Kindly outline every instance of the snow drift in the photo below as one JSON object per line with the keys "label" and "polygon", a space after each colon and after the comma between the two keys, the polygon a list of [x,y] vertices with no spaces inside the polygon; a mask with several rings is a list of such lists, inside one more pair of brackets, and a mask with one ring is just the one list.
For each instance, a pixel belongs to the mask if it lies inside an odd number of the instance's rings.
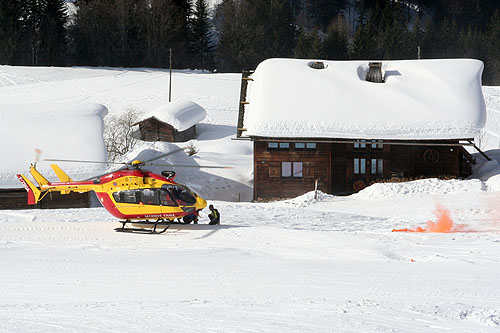
{"label": "snow drift", "polygon": [[[8,144],[3,144],[0,149],[0,155],[5,157],[0,165],[0,178],[2,182],[2,187],[21,187],[16,178],[15,174],[27,169],[31,163],[35,162],[36,157],[35,149],[41,150],[43,158],[72,159],[82,160],[107,161],[107,153],[103,138],[103,118],[108,112],[106,107],[100,104],[90,103],[75,104],[0,104],[0,112],[2,119],[0,123],[0,131],[3,137],[8,139]],[[101,165],[78,164],[71,164],[71,168],[79,167],[90,172],[103,169]],[[48,163],[41,163],[40,171],[49,170]]]}

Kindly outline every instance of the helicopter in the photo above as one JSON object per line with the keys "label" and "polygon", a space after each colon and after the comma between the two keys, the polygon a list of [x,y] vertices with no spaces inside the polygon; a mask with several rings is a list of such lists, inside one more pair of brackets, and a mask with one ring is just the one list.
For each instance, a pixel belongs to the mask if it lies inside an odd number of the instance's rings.
{"label": "helicopter", "polygon": [[[171,224],[182,220],[187,223],[199,214],[201,210],[207,206],[207,201],[184,185],[176,183],[174,179],[176,175],[174,171],[162,171],[160,175],[143,169],[147,165],[153,165],[152,161],[174,154],[186,148],[181,148],[145,161],[137,160],[124,163],[53,159],[45,159],[45,161],[120,164],[125,165],[124,168],[81,181],[74,181],[56,164],[50,165],[60,182],[49,182],[36,168],[36,163],[30,165],[30,173],[39,186],[35,186],[24,174],[17,174],[18,178],[28,193],[28,205],[35,205],[50,192],[59,192],[64,195],[73,192],[81,193],[94,191],[101,204],[110,214],[119,219],[123,226],[114,230],[121,231],[133,231],[157,233],[164,233]],[[168,165],[180,167],[216,168],[230,168],[221,166]],[[125,228],[128,222],[140,228]],[[159,232],[155,231],[158,226],[163,226],[164,230]],[[147,226],[153,229],[146,230]]]}

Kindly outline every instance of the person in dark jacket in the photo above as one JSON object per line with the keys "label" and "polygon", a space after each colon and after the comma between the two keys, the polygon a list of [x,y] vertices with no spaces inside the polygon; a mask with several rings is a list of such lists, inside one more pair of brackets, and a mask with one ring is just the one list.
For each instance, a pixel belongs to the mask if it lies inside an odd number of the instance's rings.
{"label": "person in dark jacket", "polygon": [[209,225],[219,225],[220,223],[220,215],[217,209],[215,209],[213,205],[209,205],[209,208],[211,212],[208,216],[210,220]]}

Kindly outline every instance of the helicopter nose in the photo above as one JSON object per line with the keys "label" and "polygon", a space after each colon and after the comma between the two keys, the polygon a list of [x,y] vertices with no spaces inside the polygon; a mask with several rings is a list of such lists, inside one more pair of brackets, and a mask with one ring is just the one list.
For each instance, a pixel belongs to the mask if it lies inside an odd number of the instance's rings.
{"label": "helicopter nose", "polygon": [[197,210],[205,208],[207,205],[207,204],[206,200],[199,196],[198,195],[196,199],[196,203],[195,205]]}

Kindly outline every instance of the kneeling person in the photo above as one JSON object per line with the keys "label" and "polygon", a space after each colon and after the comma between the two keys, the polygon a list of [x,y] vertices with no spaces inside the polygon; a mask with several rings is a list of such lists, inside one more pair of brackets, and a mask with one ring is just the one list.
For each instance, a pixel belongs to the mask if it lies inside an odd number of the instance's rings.
{"label": "kneeling person", "polygon": [[210,205],[209,208],[211,212],[208,216],[210,220],[209,225],[219,225],[220,223],[220,215],[217,209],[215,209],[213,205]]}

